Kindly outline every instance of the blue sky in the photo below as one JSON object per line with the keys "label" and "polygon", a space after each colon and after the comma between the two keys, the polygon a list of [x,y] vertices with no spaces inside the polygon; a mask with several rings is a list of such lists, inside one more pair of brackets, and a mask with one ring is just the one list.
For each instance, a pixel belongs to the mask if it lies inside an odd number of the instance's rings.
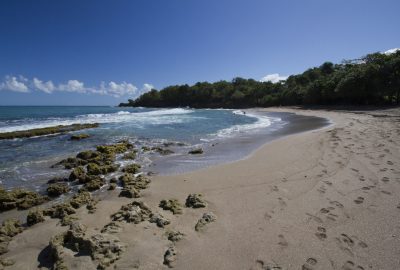
{"label": "blue sky", "polygon": [[339,0],[332,1],[310,0],[297,1],[239,0],[180,0],[94,1],[70,0],[66,1],[40,0],[2,0],[0,6],[0,105],[115,105],[153,87],[157,89],[173,84],[193,83],[200,81],[230,80],[237,76],[248,78],[261,79],[267,75],[277,73],[283,76],[299,73],[310,67],[319,65],[325,61],[339,62],[344,59],[353,59],[371,52],[383,51],[400,46],[400,0],[389,1]]}

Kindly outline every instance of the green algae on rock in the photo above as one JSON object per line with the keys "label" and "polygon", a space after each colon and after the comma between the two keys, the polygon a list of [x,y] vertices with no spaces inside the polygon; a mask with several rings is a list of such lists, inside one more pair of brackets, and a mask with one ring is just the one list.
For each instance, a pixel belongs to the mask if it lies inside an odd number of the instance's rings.
{"label": "green algae on rock", "polygon": [[26,138],[38,136],[48,135],[61,133],[61,134],[69,132],[74,131],[91,128],[95,128],[99,127],[99,123],[95,123],[93,124],[81,124],[63,125],[41,128],[27,130],[10,132],[0,133],[0,140],[9,139],[22,138]]}
{"label": "green algae on rock", "polygon": [[48,196],[53,197],[57,197],[61,195],[70,191],[68,184],[64,183],[53,183],[55,184],[50,184],[47,189],[47,192]]}
{"label": "green algae on rock", "polygon": [[197,208],[203,208],[207,206],[207,204],[202,197],[202,194],[197,194],[193,193],[195,194],[189,194],[186,200],[186,204],[185,202],[186,207]]}
{"label": "green algae on rock", "polygon": [[27,217],[27,225],[30,226],[31,226],[38,223],[45,221],[45,219],[43,215],[43,210],[37,209],[31,209],[28,214]]}
{"label": "green algae on rock", "polygon": [[212,222],[216,221],[216,216],[211,212],[207,212],[209,213],[204,213],[202,217],[200,218],[195,226],[195,230],[198,231],[204,230],[204,227],[208,224]]}
{"label": "green algae on rock", "polygon": [[5,189],[0,187],[0,212],[10,210],[16,208],[20,210],[28,209],[34,206],[36,206],[48,201],[50,199],[46,196],[43,196],[35,192],[22,189],[15,189],[10,191],[6,191]]}

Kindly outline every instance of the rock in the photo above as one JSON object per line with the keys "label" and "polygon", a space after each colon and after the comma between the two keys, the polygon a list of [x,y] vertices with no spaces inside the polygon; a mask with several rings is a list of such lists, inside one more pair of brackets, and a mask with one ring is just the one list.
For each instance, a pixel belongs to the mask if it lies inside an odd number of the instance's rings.
{"label": "rock", "polygon": [[110,179],[109,182],[112,183],[117,183],[118,180],[114,177]]}
{"label": "rock", "polygon": [[151,150],[149,147],[145,146],[144,146],[141,148],[143,152],[147,152]]}
{"label": "rock", "polygon": [[117,171],[119,166],[115,164],[105,165],[101,165],[101,166],[95,163],[89,163],[87,166],[87,173],[90,175],[103,175],[111,173]]}
{"label": "rock", "polygon": [[167,155],[175,153],[173,151],[169,149],[165,149],[161,147],[153,147],[150,149],[160,154],[161,155]]}
{"label": "rock", "polygon": [[122,171],[126,173],[130,173],[135,174],[139,172],[141,167],[139,164],[133,163],[135,164],[130,164],[123,168]]}
{"label": "rock", "polygon": [[90,150],[86,150],[86,151],[79,152],[76,157],[83,160],[88,161],[95,159],[101,156],[101,153],[97,151]]}
{"label": "rock", "polygon": [[57,197],[61,195],[62,194],[66,193],[70,191],[70,189],[68,185],[64,183],[53,183],[55,184],[50,184],[47,189],[47,194],[51,197]]}
{"label": "rock", "polygon": [[138,198],[140,197],[140,193],[135,187],[131,186],[127,186],[122,189],[119,195],[119,197],[134,198]]}
{"label": "rock", "polygon": [[191,150],[187,153],[192,154],[203,154],[203,149],[202,148],[198,148],[196,149]]}
{"label": "rock", "polygon": [[111,233],[111,234],[120,232],[121,230],[122,232],[122,229],[120,225],[118,223],[114,222],[109,222],[111,223],[106,224],[101,231],[101,233]]}
{"label": "rock", "polygon": [[55,177],[47,181],[47,184],[51,184],[60,183],[68,182],[69,180],[68,178],[62,177]]}
{"label": "rock", "polygon": [[69,215],[74,214],[75,214],[75,210],[74,209],[70,204],[66,203],[62,203],[54,205],[53,206],[42,211],[45,216],[49,216],[52,218],[57,218],[62,219]]}
{"label": "rock", "polygon": [[43,215],[43,211],[39,209],[34,209],[30,210],[27,216],[27,225],[30,226],[31,226],[38,223],[45,221],[45,219]]}
{"label": "rock", "polygon": [[104,179],[100,178],[95,178],[90,181],[84,184],[85,185],[81,188],[85,191],[94,191],[100,189],[105,183]]}
{"label": "rock", "polygon": [[99,200],[91,200],[87,205],[86,207],[88,211],[89,214],[95,213],[96,209],[97,211],[97,206],[96,208],[98,201]]}
{"label": "rock", "polygon": [[43,196],[35,192],[21,189],[16,189],[9,191],[7,191],[0,187],[0,211],[5,211],[17,208],[20,210],[23,209],[28,209],[34,206],[39,205],[49,200],[48,196]]}
{"label": "rock", "polygon": [[133,148],[133,145],[128,142],[123,142],[119,143],[110,145],[105,145],[97,146],[97,151],[107,154],[120,154],[125,152]]}
{"label": "rock", "polygon": [[175,247],[172,246],[168,248],[164,255],[164,265],[166,265],[170,268],[173,268],[175,265],[177,257],[177,252]]}
{"label": "rock", "polygon": [[9,237],[13,237],[23,231],[23,229],[21,225],[19,220],[15,219],[7,219],[9,220],[5,220],[0,227],[0,235],[3,236]]}
{"label": "rock", "polygon": [[90,137],[90,135],[88,134],[73,134],[72,136],[71,134],[70,140],[80,140],[85,139]]}
{"label": "rock", "polygon": [[110,183],[109,186],[108,190],[115,190],[117,186],[115,183]]}
{"label": "rock", "polygon": [[71,169],[75,168],[79,166],[83,166],[87,164],[87,161],[82,159],[73,157],[69,157],[69,158],[62,160],[59,162],[51,166],[53,168],[61,166],[64,166],[65,169]]}
{"label": "rock", "polygon": [[177,242],[181,240],[182,238],[183,240],[184,234],[178,231],[170,230],[172,231],[167,231],[166,234],[168,240],[173,242]]}
{"label": "rock", "polygon": [[167,225],[170,224],[170,221],[162,216],[161,214],[157,213],[153,214],[151,214],[150,217],[149,222],[154,223],[156,223],[157,226],[163,228]]}
{"label": "rock", "polygon": [[89,203],[92,201],[92,197],[90,193],[86,191],[81,191],[80,189],[79,193],[75,194],[72,198],[69,203],[73,208],[77,209],[84,205]]}
{"label": "rock", "polygon": [[15,261],[13,259],[5,258],[1,258],[0,260],[0,264],[3,266],[11,266],[15,264]]}
{"label": "rock", "polygon": [[159,205],[163,210],[170,210],[174,215],[177,214],[182,214],[182,206],[177,199],[171,199],[167,200],[162,200]]}
{"label": "rock", "polygon": [[83,167],[79,166],[79,167],[74,168],[69,176],[69,180],[72,181],[79,180],[80,183],[85,183],[87,178],[86,173]]}
{"label": "rock", "polygon": [[129,160],[134,160],[136,157],[137,150],[132,150],[134,151],[131,151],[123,155],[122,159]]}
{"label": "rock", "polygon": [[195,230],[197,231],[199,231],[203,230],[206,225],[210,223],[215,221],[216,220],[216,216],[211,212],[207,212],[209,213],[204,213],[201,219],[200,218],[195,226]]}
{"label": "rock", "polygon": [[127,173],[123,174],[125,175],[120,176],[121,185],[124,187],[133,187],[138,190],[145,189],[147,188],[151,181],[146,177],[142,175],[140,175],[136,177],[134,177],[134,175]]}
{"label": "rock", "polygon": [[203,200],[202,195],[203,194],[189,194],[186,200],[186,204],[185,202],[186,207],[197,208],[203,208],[207,206],[207,203]]}
{"label": "rock", "polygon": [[112,220],[115,221],[125,221],[130,223],[131,222],[137,224],[145,220],[149,219],[150,214],[151,216],[151,211],[149,207],[145,204],[143,202],[133,201],[133,202],[127,205],[121,207],[121,209],[116,213],[111,216]]}

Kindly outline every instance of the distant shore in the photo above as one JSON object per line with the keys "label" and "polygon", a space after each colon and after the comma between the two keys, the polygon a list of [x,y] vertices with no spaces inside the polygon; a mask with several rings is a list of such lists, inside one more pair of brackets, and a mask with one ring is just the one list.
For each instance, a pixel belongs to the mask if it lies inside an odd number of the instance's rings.
{"label": "distant shore", "polygon": [[[400,109],[365,111],[346,111],[304,110],[285,108],[263,109],[270,112],[290,112],[302,115],[323,117],[331,120],[333,124],[322,129],[290,135],[265,144],[244,160],[171,176],[152,176],[149,187],[141,191],[141,197],[136,199],[118,197],[120,190],[103,191],[94,213],[89,214],[86,208],[77,209],[76,215],[81,223],[87,226],[86,238],[100,233],[120,240],[125,247],[108,269],[166,269],[170,266],[176,269],[349,269],[377,269],[390,270],[399,268],[400,232],[398,225],[399,216],[400,172]],[[9,244],[9,252],[2,256],[13,260],[14,264],[5,269],[37,269],[39,264],[44,270],[51,265],[51,260],[45,259],[50,237],[67,230],[69,226],[60,226],[56,219],[47,219],[42,223],[36,224],[15,236]],[[147,218],[137,223],[117,222],[115,231],[102,232],[104,227],[111,222],[110,216],[132,201],[144,202],[152,214],[159,213],[171,223],[161,228]],[[65,247],[62,256],[68,269],[96,269],[97,261],[84,254],[79,255]],[[181,214],[176,214],[158,207],[161,200],[177,199],[182,205]],[[202,194],[205,205],[199,208],[185,207],[189,194]],[[171,231],[180,232],[179,238],[171,238]],[[204,227],[195,226],[200,223]]]}

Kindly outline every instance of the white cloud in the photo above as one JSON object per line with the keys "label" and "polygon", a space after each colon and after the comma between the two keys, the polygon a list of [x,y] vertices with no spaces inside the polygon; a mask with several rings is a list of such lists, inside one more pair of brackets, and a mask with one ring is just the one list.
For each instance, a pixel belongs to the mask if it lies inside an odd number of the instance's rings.
{"label": "white cloud", "polygon": [[144,83],[142,89],[141,88],[141,93],[145,93],[150,91],[155,88],[154,87],[152,84]]}
{"label": "white cloud", "polygon": [[282,76],[277,73],[273,73],[275,74],[269,74],[260,79],[261,82],[268,82],[277,83],[277,82],[286,80],[289,77],[287,76]]}
{"label": "white cloud", "polygon": [[84,83],[77,80],[70,80],[65,84],[60,84],[57,88],[58,91],[74,92],[81,93],[85,93],[89,91],[87,90],[89,89],[85,88]]}
{"label": "white cloud", "polygon": [[33,85],[36,89],[44,92],[50,94],[56,89],[52,81],[50,81],[44,82],[36,78],[33,78]]}
{"label": "white cloud", "polygon": [[28,86],[26,85],[27,79],[22,76],[19,76],[18,78],[14,76],[6,76],[4,82],[0,83],[0,90],[7,90],[12,91],[25,93],[29,92]]}
{"label": "white cloud", "polygon": [[13,76],[6,76],[2,83],[0,80],[0,90],[7,90],[26,93],[32,90],[40,91],[49,94],[57,92],[69,92],[83,94],[89,94],[108,95],[117,98],[125,96],[136,96],[142,93],[150,91],[154,86],[146,82],[140,90],[134,85],[132,83],[124,82],[119,83],[114,81],[106,82],[101,82],[99,86],[88,87],[82,82],[78,80],[69,80],[65,83],[54,84],[51,80],[43,81],[35,77],[31,81],[22,76],[17,77]]}
{"label": "white cloud", "polygon": [[383,53],[387,55],[389,55],[395,53],[399,50],[400,50],[400,48],[392,48],[394,49],[390,49],[384,52]]}

